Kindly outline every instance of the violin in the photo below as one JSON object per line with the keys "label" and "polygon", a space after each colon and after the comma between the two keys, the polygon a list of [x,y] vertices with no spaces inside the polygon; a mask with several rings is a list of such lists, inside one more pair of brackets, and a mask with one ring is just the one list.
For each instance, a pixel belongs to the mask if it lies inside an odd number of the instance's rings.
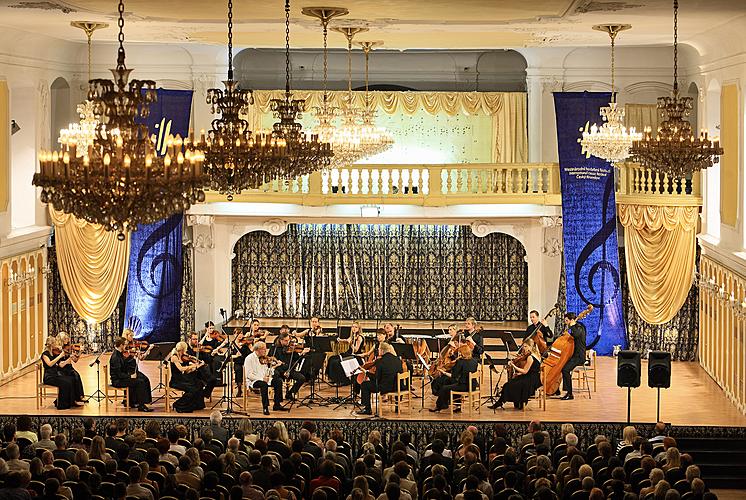
{"label": "violin", "polygon": [[188,363],[186,364],[197,363],[201,363],[202,361],[197,358],[197,357],[189,355],[185,353],[186,354],[182,354],[180,360],[181,358],[182,363]]}
{"label": "violin", "polygon": [[227,337],[225,334],[223,334],[216,330],[214,330],[210,333],[210,337],[214,340],[221,342],[225,341]]}
{"label": "violin", "polygon": [[272,356],[260,356],[259,359],[260,363],[267,366],[272,367],[279,366],[284,363],[283,362],[276,358]]}
{"label": "violin", "polygon": [[198,344],[196,347],[192,345],[191,349],[195,352],[199,352],[210,353],[213,349],[213,347],[209,345]]}

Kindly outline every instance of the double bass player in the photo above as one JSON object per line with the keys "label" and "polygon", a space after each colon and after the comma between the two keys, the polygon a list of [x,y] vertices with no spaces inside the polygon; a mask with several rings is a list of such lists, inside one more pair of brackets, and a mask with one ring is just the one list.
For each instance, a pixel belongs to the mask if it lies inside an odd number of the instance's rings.
{"label": "double bass player", "polygon": [[577,321],[577,315],[572,312],[566,312],[564,316],[564,323],[567,328],[567,333],[572,336],[574,343],[574,348],[572,356],[567,362],[562,369],[562,376],[563,386],[566,393],[559,399],[566,400],[574,400],[572,384],[572,372],[575,367],[581,366],[585,363],[586,355],[586,329],[582,322]]}

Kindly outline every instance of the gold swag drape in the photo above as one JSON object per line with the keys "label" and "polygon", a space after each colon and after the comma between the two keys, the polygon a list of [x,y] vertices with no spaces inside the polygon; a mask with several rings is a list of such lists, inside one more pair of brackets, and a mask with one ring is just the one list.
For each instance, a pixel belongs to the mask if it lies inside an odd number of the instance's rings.
{"label": "gold swag drape", "polygon": [[671,320],[683,305],[688,295],[694,274],[696,253],[695,230],[699,212],[698,207],[687,207],[632,205],[619,204],[618,211],[620,220],[625,229],[625,255],[630,296],[637,311],[645,322],[652,324],[662,324]]}
{"label": "gold swag drape", "polygon": [[[389,114],[405,113],[410,115],[421,109],[430,114],[446,113],[452,116],[461,113],[469,115],[483,114],[493,117],[494,142],[493,147],[493,162],[500,163],[526,162],[528,154],[527,115],[527,94],[519,92],[423,92],[401,91],[371,91],[370,96],[371,107]],[[261,114],[270,112],[270,100],[283,98],[283,90],[259,90],[253,92],[254,105],[250,108],[248,118],[250,129],[255,131],[261,128]],[[323,91],[293,91],[293,99],[306,99],[306,108],[307,112],[321,106]],[[329,91],[329,106],[344,108],[348,107],[346,91]],[[365,92],[355,91],[353,95],[352,104],[359,107],[365,107]]]}
{"label": "gold swag drape", "polygon": [[116,307],[127,279],[130,253],[130,238],[128,233],[125,241],[119,241],[115,231],[106,231],[99,225],[89,223],[72,215],[54,210],[50,204],[49,211],[55,227],[55,243],[59,272],[64,289],[76,312],[83,318],[89,321],[102,322],[110,316]]}

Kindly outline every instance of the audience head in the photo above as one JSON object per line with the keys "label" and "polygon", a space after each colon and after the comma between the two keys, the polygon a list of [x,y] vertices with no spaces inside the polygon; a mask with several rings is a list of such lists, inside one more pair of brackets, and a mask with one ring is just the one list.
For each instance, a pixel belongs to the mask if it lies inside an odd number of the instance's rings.
{"label": "audience head", "polygon": [[660,480],[655,486],[654,494],[656,500],[663,500],[667,491],[671,488],[670,484],[665,480]]}
{"label": "audience head", "polygon": [[192,466],[192,461],[190,457],[189,458],[186,454],[179,457],[178,462],[179,469],[183,472],[186,472],[190,470]]}
{"label": "audience head", "polygon": [[40,429],[40,438],[43,440],[48,440],[51,438],[52,432],[52,428],[50,424],[43,424]]}
{"label": "audience head", "polygon": [[590,500],[603,500],[606,498],[602,490],[598,488],[595,487],[590,490],[589,499]]}
{"label": "audience head", "polygon": [[571,432],[565,435],[565,441],[568,446],[573,446],[577,447],[578,445],[578,439],[577,435],[572,432]]}
{"label": "audience head", "polygon": [[591,475],[583,477],[582,476],[581,482],[581,486],[583,491],[585,491],[589,492],[594,488],[595,484],[595,482],[592,476],[592,472],[591,470]]}
{"label": "audience head", "polygon": [[659,468],[654,468],[650,473],[649,477],[651,481],[651,485],[655,486],[659,482],[664,479],[665,476],[663,470]]}
{"label": "audience head", "polygon": [[704,493],[705,485],[702,479],[696,477],[692,479],[690,484],[691,490],[694,494],[696,496],[702,495]]}
{"label": "audience head", "polygon": [[637,436],[637,432],[635,427],[633,426],[626,426],[623,430],[623,440],[628,444],[632,444]]}
{"label": "audience head", "polygon": [[3,441],[7,443],[15,440],[17,428],[14,423],[8,422],[3,427]]}
{"label": "audience head", "polygon": [[612,456],[613,452],[611,444],[607,441],[603,441],[597,444],[597,448],[601,457],[607,460]]}
{"label": "audience head", "polygon": [[159,422],[155,419],[151,419],[146,423],[145,430],[146,434],[148,438],[157,439],[160,437],[161,429]]}
{"label": "audience head", "polygon": [[561,425],[561,433],[562,437],[566,437],[569,433],[574,433],[575,431],[573,424],[569,423],[565,423]]}
{"label": "audience head", "polygon": [[678,448],[674,447],[666,449],[666,464],[669,468],[674,467],[680,467],[681,465],[680,454]]}
{"label": "audience head", "polygon": [[[17,431],[22,432],[27,432],[31,431],[32,427],[32,420],[30,416],[26,415],[21,415],[16,419],[16,423]],[[89,419],[92,421],[94,419]],[[87,421],[84,421],[84,425],[85,423]]]}

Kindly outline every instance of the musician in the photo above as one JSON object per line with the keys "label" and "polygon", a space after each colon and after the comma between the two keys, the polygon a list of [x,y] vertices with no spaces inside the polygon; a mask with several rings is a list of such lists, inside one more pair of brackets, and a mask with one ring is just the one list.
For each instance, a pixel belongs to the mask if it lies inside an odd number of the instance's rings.
{"label": "musician", "polygon": [[[251,355],[251,344],[253,343],[250,339],[250,337],[245,334],[242,329],[238,329],[234,343],[231,343],[230,348],[234,371],[234,377],[237,388],[236,396],[241,398],[244,378],[244,364],[247,356]],[[254,330],[252,324],[252,331]]]}
{"label": "musician", "polygon": [[402,372],[402,360],[397,357],[393,348],[390,344],[383,342],[379,348],[379,353],[380,357],[375,361],[376,371],[373,379],[368,379],[361,384],[361,395],[363,406],[363,410],[357,413],[361,415],[371,415],[371,393],[378,393],[384,394],[396,391],[397,375]]}
{"label": "musician", "polygon": [[142,360],[150,351],[153,348],[154,344],[148,346],[147,350],[143,351],[133,348],[136,341],[135,334],[133,330],[129,328],[125,328],[122,333],[122,337],[127,341],[127,346],[124,347],[127,348],[133,347],[129,351],[132,358],[136,360]]}
{"label": "musician", "polygon": [[312,336],[320,336],[324,335],[318,316],[311,316],[309,324],[309,328],[305,330],[299,332],[295,332],[295,336],[303,338],[307,335]]}
{"label": "musician", "polygon": [[58,339],[50,336],[46,342],[46,350],[42,353],[41,360],[44,368],[43,383],[49,385],[58,387],[58,397],[55,401],[56,408],[61,410],[65,409],[76,408],[82,406],[78,401],[83,397],[82,390],[82,385],[78,386],[76,379],[72,376],[65,373],[67,367],[73,363],[72,359],[64,352]]}
{"label": "musician", "polygon": [[260,321],[256,318],[252,320],[251,329],[251,335],[254,339],[258,339],[265,340],[269,332],[260,328]]}
{"label": "musician", "polygon": [[118,337],[114,343],[114,350],[111,356],[109,368],[110,372],[111,386],[120,388],[129,387],[129,407],[137,407],[139,411],[148,412],[153,411],[145,405],[152,402],[150,380],[142,373],[138,370],[136,360],[134,356],[125,357],[125,349],[128,342],[124,337]]}
{"label": "musician", "polygon": [[332,382],[342,385],[348,385],[351,381],[345,374],[341,364],[343,359],[354,356],[362,359],[366,354],[370,355],[373,350],[363,354],[364,340],[359,321],[353,321],[351,325],[348,350],[336,356],[330,357],[327,363],[327,375]]}
{"label": "musician", "polygon": [[[449,407],[450,402],[450,395],[451,391],[467,391],[469,387],[469,374],[477,371],[479,367],[478,359],[473,357],[473,352],[469,345],[467,344],[459,346],[459,357],[456,361],[451,371],[449,383],[442,386],[439,390],[435,408],[429,410],[432,412],[438,412]],[[458,407],[455,412],[462,411]],[[475,381],[475,385],[478,385],[478,381]],[[476,390],[476,386],[471,388]]]}
{"label": "musician", "polygon": [[173,406],[176,411],[180,413],[188,413],[205,408],[204,399],[210,394],[206,393],[204,384],[200,378],[198,370],[206,364],[195,357],[191,357],[187,355],[187,345],[184,341],[177,343],[169,359],[171,377],[169,385],[173,388],[183,391],[183,395],[179,399],[174,402]]}
{"label": "musician", "polygon": [[484,342],[482,334],[483,328],[478,325],[474,317],[470,317],[466,319],[464,324],[465,328],[465,342],[471,346],[472,351],[472,355],[476,360],[481,360],[481,356],[484,351]]}
{"label": "musician", "polygon": [[[444,366],[455,360],[458,355],[459,339],[459,332],[457,327],[454,323],[448,326],[448,332],[451,338],[445,347],[440,351],[438,359],[434,362],[439,366]],[[434,396],[438,395],[441,388],[450,382],[450,376],[444,371],[436,368],[436,374],[431,383],[431,389]]]}
{"label": "musician", "polygon": [[399,335],[399,328],[397,327],[395,328],[393,324],[389,322],[390,323],[385,323],[383,327],[386,334],[386,343],[404,343],[404,341]]}
{"label": "musician", "polygon": [[368,359],[372,354],[377,354],[381,344],[385,342],[387,337],[386,332],[383,328],[379,328],[376,332],[376,337],[372,348],[361,355],[364,359]]}
{"label": "musician", "polygon": [[551,339],[553,334],[551,329],[548,325],[547,320],[540,317],[539,312],[535,310],[531,310],[529,315],[530,323],[526,330],[526,336],[530,336],[538,327],[545,340]]}
{"label": "musician", "polygon": [[214,376],[208,364],[212,359],[211,355],[207,352],[200,350],[202,346],[199,342],[199,336],[196,332],[192,332],[189,337],[189,343],[187,347],[186,354],[190,356],[194,357],[203,362],[203,364],[197,369],[197,373],[205,388],[206,397],[211,397],[214,387],[218,386],[218,381]]}
{"label": "musician", "polygon": [[502,408],[505,402],[513,402],[516,409],[522,409],[529,399],[542,384],[540,375],[541,355],[537,345],[531,338],[527,338],[522,345],[517,355],[528,354],[525,363],[522,367],[516,366],[512,360],[508,363],[513,370],[513,377],[504,384],[499,399],[495,404],[490,406],[491,409]]}
{"label": "musician", "polygon": [[283,394],[282,379],[274,374],[274,369],[271,364],[273,360],[267,356],[268,349],[264,342],[260,341],[255,343],[253,352],[246,358],[244,366],[246,384],[247,388],[256,388],[260,390],[264,414],[269,416],[269,402],[268,389],[271,384],[274,392],[274,400],[273,411],[289,411],[282,406]]}
{"label": "musician", "polygon": [[[211,321],[207,321],[205,324],[204,334],[200,342],[203,345],[209,346],[211,348],[208,365],[214,377],[222,381],[221,363],[219,356],[225,355],[225,348],[227,345],[227,339],[222,339],[220,333],[215,330],[215,324]],[[219,385],[223,385],[220,381]]]}
{"label": "musician", "polygon": [[303,348],[297,353],[296,345],[292,340],[296,338],[291,336],[287,325],[282,325],[279,335],[274,344],[271,355],[282,363],[275,368],[275,373],[283,379],[292,379],[294,383],[285,397],[286,400],[295,400],[299,390],[302,386],[310,377],[309,369],[305,365],[305,361],[304,356],[310,352],[309,348]]}
{"label": "musician", "polygon": [[71,337],[65,332],[59,332],[57,336],[62,350],[71,361],[70,363],[61,368],[63,374],[71,377],[74,379],[76,387],[76,392],[81,395],[79,401],[84,403],[87,402],[84,395],[84,391],[81,377],[78,371],[75,369],[74,364],[79,360],[80,352],[72,350]]}
{"label": "musician", "polygon": [[563,386],[566,393],[560,400],[570,400],[574,399],[572,385],[572,372],[575,367],[584,365],[586,355],[586,329],[583,323],[576,321],[577,315],[571,312],[567,312],[564,316],[564,321],[568,332],[572,337],[574,341],[574,348],[572,356],[567,362],[562,369],[562,374]]}

